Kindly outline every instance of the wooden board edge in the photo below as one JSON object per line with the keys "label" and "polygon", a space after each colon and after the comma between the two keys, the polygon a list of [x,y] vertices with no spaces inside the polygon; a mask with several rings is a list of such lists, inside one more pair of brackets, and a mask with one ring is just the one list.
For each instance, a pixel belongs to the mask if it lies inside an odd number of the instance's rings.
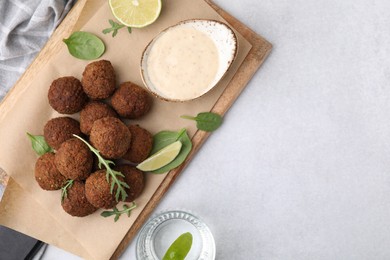
{"label": "wooden board edge", "polygon": [[[272,49],[272,44],[257,34],[238,20],[213,3],[208,0],[204,0],[213,8],[225,19],[232,25],[234,24],[234,28],[246,38],[253,46],[242,64],[214,106],[211,111],[224,115],[229,109],[256,72],[266,59]],[[111,259],[118,259],[136,235],[145,222],[150,216],[162,198],[179,175],[192,159],[198,151],[209,135],[209,133],[202,131],[197,131],[192,139],[194,145],[192,150],[185,162],[177,168],[169,172],[146,205],[113,254]]]}

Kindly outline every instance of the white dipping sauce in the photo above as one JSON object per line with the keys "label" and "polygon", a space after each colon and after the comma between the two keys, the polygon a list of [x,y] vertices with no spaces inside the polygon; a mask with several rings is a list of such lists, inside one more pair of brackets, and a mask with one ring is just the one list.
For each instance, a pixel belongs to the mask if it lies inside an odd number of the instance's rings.
{"label": "white dipping sauce", "polygon": [[162,34],[154,43],[150,51],[147,63],[149,78],[156,90],[158,94],[168,98],[182,100],[191,99],[202,95],[210,88],[217,74],[219,63],[218,50],[212,39],[204,33],[198,30],[188,27],[175,27]]}

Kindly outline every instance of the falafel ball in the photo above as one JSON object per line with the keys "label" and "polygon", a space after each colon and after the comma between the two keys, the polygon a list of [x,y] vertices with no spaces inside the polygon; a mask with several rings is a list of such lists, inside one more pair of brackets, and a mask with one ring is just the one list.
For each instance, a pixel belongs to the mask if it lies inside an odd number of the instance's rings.
{"label": "falafel ball", "polygon": [[80,135],[82,134],[80,129],[80,125],[78,121],[72,118],[68,117],[58,117],[50,120],[45,124],[43,132],[44,132],[44,137],[49,146],[56,150],[58,150],[61,144],[65,141],[73,137],[73,134]]}
{"label": "falafel ball", "polygon": [[48,97],[49,103],[53,109],[62,114],[73,114],[80,111],[88,101],[88,96],[84,93],[83,88],[80,81],[76,78],[72,76],[68,76],[66,77],[62,77],[57,79],[52,82],[48,92]]}
{"label": "falafel ball", "polygon": [[[106,177],[106,170],[100,170],[91,174],[87,179],[85,183],[85,194],[88,201],[94,206],[98,208],[103,208],[108,209],[114,207],[119,203],[115,200],[115,196],[117,187],[115,184],[114,190],[112,194],[110,192],[110,183],[107,182]],[[122,180],[124,179],[121,177],[119,178]]]}
{"label": "falafel ball", "polygon": [[70,188],[67,189],[67,196],[62,200],[61,204],[65,212],[66,212],[72,216],[79,217],[83,217],[89,215],[93,213],[98,209],[91,204],[90,204],[86,198],[85,193],[85,186],[84,182],[80,181],[74,181]]}
{"label": "falafel ball", "polygon": [[90,141],[94,147],[100,151],[101,155],[106,158],[113,159],[117,159],[122,157],[126,153],[130,146],[131,140],[131,134],[128,128],[120,119],[112,117],[105,117],[94,122],[90,134]]}
{"label": "falafel ball", "polygon": [[147,113],[150,109],[152,104],[152,98],[146,90],[139,86],[131,82],[123,82],[120,86],[115,92],[111,98],[111,102],[112,106],[118,114],[122,117],[132,119],[138,118],[142,116]]}
{"label": "falafel ball", "polygon": [[114,110],[108,105],[102,102],[92,101],[94,102],[89,102],[82,110],[80,113],[80,128],[81,130],[84,134],[89,135],[93,124],[96,120],[106,117],[110,116],[111,117],[118,117],[118,116]]}
{"label": "falafel ball", "polygon": [[93,162],[93,158],[92,153],[86,144],[80,140],[76,138],[72,138],[64,142],[60,147],[57,152],[55,156],[55,164],[60,173],[69,179],[78,180],[84,180],[88,177],[91,172]]}
{"label": "falafel ball", "polygon": [[136,168],[129,165],[121,165],[114,168],[115,170],[120,172],[125,176],[124,178],[125,182],[129,185],[130,189],[126,189],[127,195],[128,195],[125,201],[127,202],[131,202],[133,201],[140,196],[144,188],[145,184],[145,180],[144,173]]}
{"label": "falafel ball", "polygon": [[126,153],[122,158],[131,162],[135,163],[139,163],[145,160],[149,155],[152,149],[153,141],[153,137],[151,133],[138,125],[129,125],[128,127],[130,131],[132,137],[130,147]]}
{"label": "falafel ball", "polygon": [[55,157],[55,153],[46,153],[37,159],[35,166],[35,178],[41,188],[45,190],[58,190],[64,185],[67,180],[67,178],[60,173],[56,167],[54,161]]}
{"label": "falafel ball", "polygon": [[87,65],[82,75],[82,85],[85,92],[90,98],[95,100],[99,100],[107,98],[112,95],[115,90],[116,86],[115,73],[114,69],[110,61],[104,60],[100,60],[98,61],[92,62]]}

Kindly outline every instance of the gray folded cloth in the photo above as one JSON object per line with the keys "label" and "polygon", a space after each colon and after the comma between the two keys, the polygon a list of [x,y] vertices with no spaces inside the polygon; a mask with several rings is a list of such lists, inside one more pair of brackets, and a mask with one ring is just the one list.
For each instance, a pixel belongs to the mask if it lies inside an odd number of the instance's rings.
{"label": "gray folded cloth", "polygon": [[29,65],[47,41],[51,34],[66,15],[76,1],[77,0],[1,0],[0,3],[0,102],[14,84]]}

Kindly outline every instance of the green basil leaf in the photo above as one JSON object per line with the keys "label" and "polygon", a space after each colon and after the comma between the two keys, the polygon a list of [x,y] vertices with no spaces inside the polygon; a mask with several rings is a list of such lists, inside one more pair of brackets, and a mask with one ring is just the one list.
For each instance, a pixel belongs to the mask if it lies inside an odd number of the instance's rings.
{"label": "green basil leaf", "polygon": [[168,131],[162,131],[153,136],[153,145],[152,150],[150,153],[151,155],[156,153],[165,147],[174,142],[178,140],[180,133],[185,131],[185,129],[183,129],[178,132]]}
{"label": "green basil leaf", "polygon": [[197,125],[196,125],[199,130],[202,130],[207,132],[211,132],[217,129],[222,123],[222,117],[218,114],[210,112],[204,112],[200,113],[195,117],[183,115],[181,118],[197,121]]}
{"label": "green basil leaf", "polygon": [[204,113],[200,113],[196,116],[197,128],[204,131],[211,132],[217,129],[222,123],[222,118],[219,114],[208,112],[202,112]]}
{"label": "green basil leaf", "polygon": [[[154,143],[152,151],[158,151],[170,144],[178,140],[180,140],[182,144],[182,148],[181,148],[180,152],[174,160],[165,166],[150,173],[159,174],[167,172],[177,167],[183,163],[192,149],[192,144],[191,140],[188,135],[186,129],[183,129],[178,132],[174,132],[164,131],[159,133],[154,136]],[[152,152],[151,154],[155,153]]]}
{"label": "green basil leaf", "polygon": [[87,60],[91,60],[99,58],[105,51],[105,46],[102,40],[93,34],[91,33],[81,31],[77,31],[72,33],[69,38],[62,40],[66,44],[71,55],[79,59]]}
{"label": "green basil leaf", "polygon": [[33,150],[40,156],[41,156],[46,153],[51,152],[53,152],[53,149],[48,145],[43,136],[37,135],[33,135],[29,133],[26,133],[29,138],[31,141]]}

